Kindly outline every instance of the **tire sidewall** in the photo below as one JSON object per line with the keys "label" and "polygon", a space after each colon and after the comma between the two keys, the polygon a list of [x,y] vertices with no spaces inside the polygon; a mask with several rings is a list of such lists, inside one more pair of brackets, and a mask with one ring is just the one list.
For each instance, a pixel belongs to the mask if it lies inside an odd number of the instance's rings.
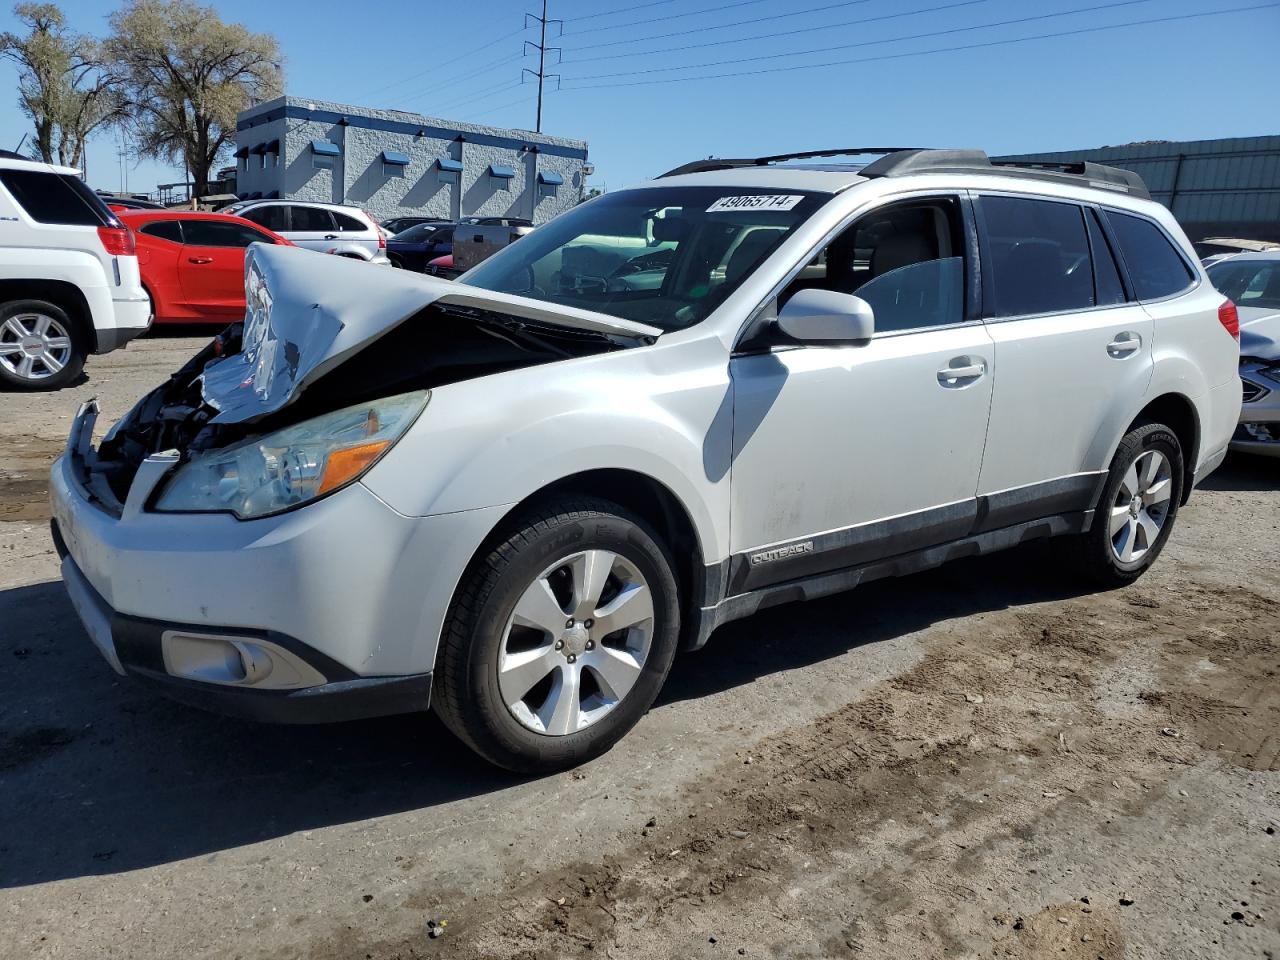
{"label": "tire sidewall", "polygon": [[[666,551],[637,518],[614,514],[597,514],[571,518],[537,530],[524,548],[516,550],[503,570],[491,579],[471,627],[468,673],[468,707],[475,710],[480,723],[470,731],[480,742],[476,744],[492,760],[510,768],[533,770],[554,768],[585,761],[608,750],[640,720],[660,691],[676,652],[680,627],[678,589]],[[563,736],[546,736],[527,729],[511,714],[500,693],[497,668],[506,627],[516,603],[532,581],[559,560],[588,549],[605,549],[620,554],[639,568],[651,590],[656,622],[649,653],[636,684],[612,711],[581,731]]]}
{"label": "tire sidewall", "polygon": [[0,303],[0,324],[15,314],[25,312],[43,313],[58,321],[68,332],[71,342],[70,353],[66,365],[54,375],[38,380],[25,380],[17,377],[0,367],[0,387],[10,390],[28,392],[57,390],[71,383],[80,375],[88,352],[88,336],[82,323],[60,306],[49,301],[34,299],[22,299]]}
{"label": "tire sidewall", "polygon": [[[1181,447],[1175,433],[1159,423],[1136,428],[1126,436],[1113,462],[1096,511],[1092,548],[1118,579],[1127,581],[1137,579],[1159,556],[1175,525],[1182,498],[1185,479],[1185,469]],[[1114,552],[1109,527],[1110,512],[1126,472],[1135,461],[1150,450],[1159,450],[1170,462],[1172,488],[1169,511],[1154,545],[1139,559],[1128,563],[1121,562]]]}

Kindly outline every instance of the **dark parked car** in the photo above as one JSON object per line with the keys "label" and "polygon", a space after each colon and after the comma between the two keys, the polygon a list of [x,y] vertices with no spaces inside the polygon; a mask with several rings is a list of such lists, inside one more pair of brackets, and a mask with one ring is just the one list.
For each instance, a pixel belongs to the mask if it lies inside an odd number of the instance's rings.
{"label": "dark parked car", "polygon": [[487,216],[483,217],[476,216],[461,218],[460,223],[470,225],[500,226],[533,228],[533,221],[527,218]]}
{"label": "dark parked car", "polygon": [[428,262],[438,257],[452,254],[455,224],[449,222],[419,223],[387,240],[387,254],[393,266],[426,273]]}
{"label": "dark parked car", "polygon": [[386,219],[379,224],[390,235],[395,235],[417,225],[427,223],[448,223],[447,218],[420,216],[404,216]]}

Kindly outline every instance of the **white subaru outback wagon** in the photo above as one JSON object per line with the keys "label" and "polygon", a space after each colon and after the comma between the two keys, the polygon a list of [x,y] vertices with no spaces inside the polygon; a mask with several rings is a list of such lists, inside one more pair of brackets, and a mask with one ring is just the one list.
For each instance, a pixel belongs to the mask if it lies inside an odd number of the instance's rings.
{"label": "white subaru outback wagon", "polygon": [[1192,487],[1222,461],[1242,405],[1234,308],[1208,282],[1183,232],[1132,173],[1093,165],[1025,168],[995,165],[982,152],[898,150],[865,165],[796,165],[794,157],[699,162],[568,211],[452,283],[256,244],[246,258],[247,316],[128,412],[93,448],[94,404],[83,407],[52,475],[53,526],[67,587],[91,637],[113,668],[195,705],[266,720],[329,721],[434,708],[454,732],[492,762],[517,770],[549,770],[608,750],[651,706],[679,650],[700,648],[718,625],[761,609],[1049,536],[1101,585],[1132,582],[1157,558]]}

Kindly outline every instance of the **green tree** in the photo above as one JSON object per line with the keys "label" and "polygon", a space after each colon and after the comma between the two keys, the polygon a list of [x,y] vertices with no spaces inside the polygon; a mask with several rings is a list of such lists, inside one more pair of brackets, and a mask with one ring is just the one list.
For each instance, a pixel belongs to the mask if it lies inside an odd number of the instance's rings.
{"label": "green tree", "polygon": [[105,46],[131,108],[130,133],[139,153],[173,162],[182,161],[191,175],[196,195],[207,193],[210,175],[222,151],[234,140],[237,113],[254,103],[279,95],[282,88],[281,57],[276,39],[268,34],[251,33],[243,25],[223,23],[215,10],[187,0],[132,0],[110,16],[112,32]]}
{"label": "green tree", "polygon": [[101,45],[93,38],[68,31],[62,9],[52,3],[18,3],[13,10],[16,18],[28,28],[25,37],[8,31],[0,35],[0,55],[18,65],[18,98],[20,106],[35,126],[34,154],[44,161],[79,167],[87,139],[94,130],[119,118],[122,105],[103,66]]}

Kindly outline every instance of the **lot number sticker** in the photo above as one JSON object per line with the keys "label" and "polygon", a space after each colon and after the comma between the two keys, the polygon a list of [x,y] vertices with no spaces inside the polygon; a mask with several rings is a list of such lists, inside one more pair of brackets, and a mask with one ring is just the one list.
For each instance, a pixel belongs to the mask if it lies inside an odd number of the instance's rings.
{"label": "lot number sticker", "polygon": [[707,208],[707,213],[726,212],[741,210],[766,210],[789,211],[804,198],[800,195],[746,195],[722,197]]}

